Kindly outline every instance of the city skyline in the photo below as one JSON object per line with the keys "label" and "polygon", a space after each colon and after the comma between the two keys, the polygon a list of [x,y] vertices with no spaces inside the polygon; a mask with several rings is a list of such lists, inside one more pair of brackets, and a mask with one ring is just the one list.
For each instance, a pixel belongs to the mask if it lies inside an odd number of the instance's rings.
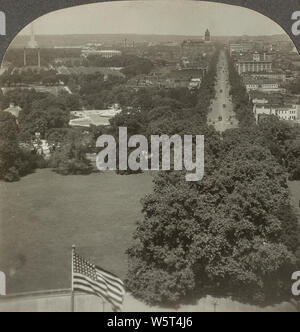
{"label": "city skyline", "polygon": [[[114,34],[162,35],[173,35],[202,36],[207,28],[211,31],[212,35],[217,36],[264,36],[285,34],[284,30],[276,23],[263,15],[249,9],[236,6],[206,2],[199,2],[188,0],[162,1],[132,1],[101,3],[79,6],[56,11],[43,16],[34,21],[35,35],[65,35]],[[30,24],[19,33],[19,35],[30,35]],[[222,22],[219,21],[222,16]]]}

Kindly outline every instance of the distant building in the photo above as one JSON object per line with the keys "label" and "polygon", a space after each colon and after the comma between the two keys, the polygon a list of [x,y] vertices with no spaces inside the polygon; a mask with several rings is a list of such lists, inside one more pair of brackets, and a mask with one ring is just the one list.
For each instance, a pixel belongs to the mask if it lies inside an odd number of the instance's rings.
{"label": "distant building", "polygon": [[182,44],[182,56],[187,59],[193,59],[203,55],[207,50],[207,46],[203,40],[185,40]]}
{"label": "distant building", "polygon": [[21,107],[17,106],[15,106],[15,105],[11,103],[9,107],[10,108],[5,109],[4,111],[9,113],[11,114],[17,118],[18,118],[21,111],[22,111]]}
{"label": "distant building", "polygon": [[286,73],[282,72],[247,72],[249,73],[244,73],[243,76],[244,79],[249,79],[264,80],[262,79],[271,80],[276,80],[279,82],[286,82],[287,78],[287,77]]}
{"label": "distant building", "polygon": [[243,60],[243,59],[239,60],[236,64],[237,70],[240,75],[244,73],[254,73],[265,72],[269,73],[272,72],[272,60],[268,58],[266,54],[261,55],[257,53],[254,53],[252,59],[247,59]]}
{"label": "distant building", "polygon": [[262,105],[254,104],[254,106],[253,111],[257,122],[259,122],[259,118],[263,115],[272,115],[276,116],[281,120],[287,121],[300,122],[300,105],[296,104],[294,105],[290,105],[282,106],[266,104]]}
{"label": "distant building", "polygon": [[192,78],[189,84],[189,89],[191,90],[195,90],[200,88],[202,81],[202,79],[200,78]]}
{"label": "distant building", "polygon": [[277,111],[277,116],[280,118],[278,119],[289,121],[300,121],[300,105],[290,105],[292,106],[287,106],[278,108]]}
{"label": "distant building", "polygon": [[101,74],[104,76],[113,76],[121,78],[125,78],[125,75],[121,72],[122,68],[99,67],[83,67],[85,66],[71,67],[61,66],[57,68],[58,73],[62,75],[88,75],[97,74],[95,73]]}
{"label": "distant building", "polygon": [[202,77],[206,74],[208,69],[208,64],[210,62],[205,59],[201,59],[199,62],[199,57],[194,59],[193,59],[186,57],[182,57],[179,63],[177,63],[176,70],[181,71],[202,71],[203,74]]}
{"label": "distant building", "polygon": [[75,118],[71,120],[70,119],[69,125],[72,127],[90,127],[90,125],[100,126],[109,126],[110,124],[110,120],[122,111],[119,106],[117,104],[112,107],[106,110],[88,110],[72,111],[71,116]]}
{"label": "distant building", "polygon": [[202,81],[202,79],[200,78],[192,78],[189,85],[189,88],[193,89],[198,88],[200,88]]}
{"label": "distant building", "polygon": [[183,41],[182,46],[181,44],[182,52],[182,57],[186,57],[189,61],[193,61],[202,56],[206,55],[214,51],[214,45],[211,41],[211,35],[209,30],[206,30],[205,34],[204,39],[191,39]]}
{"label": "distant building", "polygon": [[253,104],[262,105],[267,105],[265,104],[272,105],[278,107],[283,107],[287,105],[295,105],[299,104],[299,97],[296,95],[292,95],[280,93],[281,92],[275,93],[266,93],[259,91],[250,91],[249,94],[250,99],[251,99]]}
{"label": "distant building", "polygon": [[131,89],[138,90],[147,87],[152,88],[163,88],[167,89],[182,88],[197,89],[200,87],[202,80],[205,75],[206,69],[204,68],[199,68],[195,69],[189,69],[171,70],[167,72],[156,72],[149,75],[142,75],[136,76],[129,80],[127,82],[126,86]]}
{"label": "distant building", "polygon": [[207,29],[205,33],[205,42],[210,42],[211,40],[211,35],[209,30]]}
{"label": "distant building", "polygon": [[189,59],[194,59],[212,52],[214,48],[213,44],[209,43],[205,43],[205,41],[201,40],[185,40],[182,44],[182,57],[185,57]]}
{"label": "distant building", "polygon": [[250,52],[253,47],[251,43],[240,43],[236,44],[231,44],[229,45],[230,55],[232,55],[234,53],[246,53]]}
{"label": "distant building", "polygon": [[68,94],[72,94],[72,93],[68,87],[66,86],[61,85],[49,86],[33,84],[26,84],[15,87],[5,87],[1,88],[2,93],[5,95],[11,91],[15,90],[16,88],[20,90],[34,90],[37,92],[47,93],[51,94],[56,97],[57,97],[63,92],[67,92]]}
{"label": "distant building", "polygon": [[90,55],[98,55],[104,58],[111,58],[115,56],[119,56],[123,53],[121,51],[117,50],[96,50],[84,49],[86,50],[82,50],[82,56],[87,57]]}
{"label": "distant building", "polygon": [[291,40],[288,40],[284,41],[279,41],[273,42],[271,46],[271,50],[274,51],[284,52],[286,53],[293,50],[294,45],[292,41]]}
{"label": "distant building", "polygon": [[252,100],[253,104],[260,105],[265,105],[269,103],[267,99],[265,98],[253,98]]}
{"label": "distant building", "polygon": [[87,116],[89,117],[84,117],[70,120],[69,125],[72,127],[84,127],[88,128],[92,125],[99,126],[108,126],[110,125],[109,118],[97,116]]}
{"label": "distant building", "polygon": [[282,88],[281,89],[280,83],[274,80],[261,80],[249,79],[245,79],[244,81],[247,91],[247,92],[254,91],[258,91],[266,93],[276,92],[282,93],[286,93],[286,89]]}
{"label": "distant building", "polygon": [[181,77],[176,78],[172,77],[174,78],[168,78],[163,82],[162,86],[167,89],[182,88],[188,88],[190,85],[190,80],[186,78],[179,78]]}
{"label": "distant building", "polygon": [[272,115],[276,116],[276,109],[273,107],[269,105],[257,105],[255,104],[253,108],[253,112],[256,119],[257,124],[258,123],[261,116],[264,115]]}

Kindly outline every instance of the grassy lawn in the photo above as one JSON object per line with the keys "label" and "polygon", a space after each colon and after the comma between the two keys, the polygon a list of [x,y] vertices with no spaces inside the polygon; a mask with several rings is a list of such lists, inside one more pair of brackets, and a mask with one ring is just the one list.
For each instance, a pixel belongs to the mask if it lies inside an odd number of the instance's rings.
{"label": "grassy lawn", "polygon": [[[124,278],[127,270],[127,259],[125,252],[132,242],[132,235],[136,227],[136,222],[142,217],[140,199],[152,191],[152,178],[150,174],[144,174],[129,176],[119,176],[113,173],[94,174],[87,176],[70,176],[64,177],[47,170],[41,170],[15,183],[8,183],[0,182],[0,270],[6,273],[8,280],[8,293],[13,293],[51,289],[70,288],[71,258],[71,245],[76,243],[79,253],[89,258],[98,264]],[[290,182],[289,186],[293,197],[294,206],[299,207],[300,193],[300,182]]]}
{"label": "grassy lawn", "polygon": [[89,176],[70,176],[64,177],[47,170],[41,170],[34,174],[24,178],[19,182],[11,184],[0,182],[0,269],[6,273],[8,280],[8,293],[24,292],[48,289],[70,288],[71,260],[71,244],[76,244],[79,253],[91,259],[96,263],[124,278],[127,270],[127,262],[125,251],[130,245],[132,241],[132,235],[136,227],[136,223],[141,217],[141,208],[140,199],[152,191],[152,177],[148,174],[129,176],[119,176],[113,173],[94,174]]}

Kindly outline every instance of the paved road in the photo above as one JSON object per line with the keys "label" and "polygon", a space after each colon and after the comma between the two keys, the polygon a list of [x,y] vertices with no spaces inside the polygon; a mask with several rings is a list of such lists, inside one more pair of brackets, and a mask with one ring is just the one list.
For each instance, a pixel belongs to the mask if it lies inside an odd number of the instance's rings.
{"label": "paved road", "polygon": [[216,130],[220,132],[224,132],[225,130],[238,127],[238,122],[236,118],[233,110],[233,106],[230,94],[229,72],[228,69],[228,61],[225,52],[221,50],[219,61],[217,65],[217,80],[215,88],[216,88],[216,98],[212,101],[211,110],[208,116],[208,123],[214,126]]}

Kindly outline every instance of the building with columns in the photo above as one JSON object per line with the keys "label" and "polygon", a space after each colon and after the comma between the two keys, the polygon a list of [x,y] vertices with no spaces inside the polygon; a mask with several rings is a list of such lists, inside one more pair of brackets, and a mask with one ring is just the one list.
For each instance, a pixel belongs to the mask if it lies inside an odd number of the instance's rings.
{"label": "building with columns", "polygon": [[300,123],[300,105],[298,104],[281,106],[268,104],[254,104],[253,111],[254,114],[257,122],[259,122],[260,117],[263,116],[269,115],[273,115],[279,118],[280,120],[285,121],[291,121],[296,123]]}
{"label": "building with columns", "polygon": [[252,59],[241,59],[236,63],[237,69],[237,70],[240,75],[246,73],[255,73],[264,72],[268,73],[272,72],[273,66],[272,60],[268,58],[269,57],[265,54],[262,55],[257,53],[254,53]]}

